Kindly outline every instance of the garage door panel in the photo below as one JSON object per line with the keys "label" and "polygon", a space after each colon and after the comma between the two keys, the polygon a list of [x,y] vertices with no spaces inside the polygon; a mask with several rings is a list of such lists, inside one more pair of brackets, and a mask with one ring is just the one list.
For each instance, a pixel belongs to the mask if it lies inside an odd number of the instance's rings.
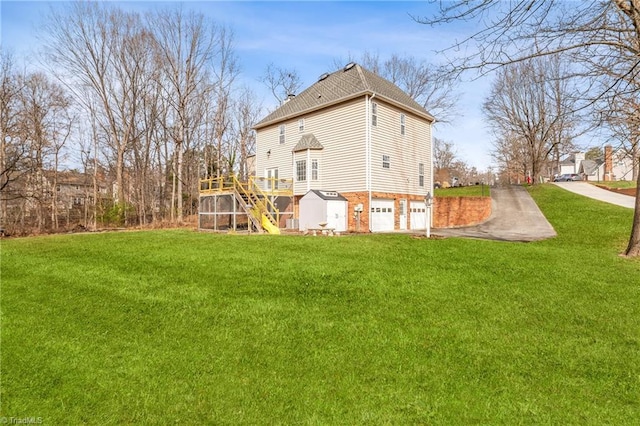
{"label": "garage door panel", "polygon": [[394,200],[373,199],[371,207],[371,231],[375,232],[392,231],[394,230]]}
{"label": "garage door panel", "polygon": [[424,202],[410,202],[410,229],[415,230],[426,229],[426,206]]}

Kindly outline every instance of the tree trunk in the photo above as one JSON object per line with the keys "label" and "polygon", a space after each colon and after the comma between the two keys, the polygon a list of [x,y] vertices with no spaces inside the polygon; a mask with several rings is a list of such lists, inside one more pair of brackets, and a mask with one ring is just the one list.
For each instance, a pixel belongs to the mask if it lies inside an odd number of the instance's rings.
{"label": "tree trunk", "polygon": [[177,162],[176,197],[177,221],[180,225],[183,221],[183,196],[182,192],[183,172],[183,159],[182,142],[176,144],[177,153]]}
{"label": "tree trunk", "polygon": [[628,246],[624,254],[630,257],[640,257],[640,175],[637,176],[636,183],[637,183],[636,187],[635,210],[632,227],[631,234]]}

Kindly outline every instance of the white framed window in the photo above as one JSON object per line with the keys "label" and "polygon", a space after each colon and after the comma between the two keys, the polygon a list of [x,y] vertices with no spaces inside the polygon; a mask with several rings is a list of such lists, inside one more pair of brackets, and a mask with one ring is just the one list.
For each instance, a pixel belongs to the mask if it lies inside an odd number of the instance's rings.
{"label": "white framed window", "polygon": [[406,118],[405,114],[400,114],[400,133],[401,135],[405,135],[405,130]]}
{"label": "white framed window", "polygon": [[317,159],[313,159],[311,163],[311,180],[316,181],[318,180],[318,168],[319,164]]}
{"label": "white framed window", "polygon": [[377,127],[377,103],[372,103],[371,106],[371,125],[375,127],[376,125]]}
{"label": "white framed window", "polygon": [[389,169],[390,169],[390,156],[388,155],[383,155],[382,158],[382,168]]}
{"label": "white framed window", "polygon": [[306,160],[300,160],[296,161],[296,175],[297,181],[306,181],[307,179],[307,164]]}
{"label": "white framed window", "polygon": [[300,132],[304,132],[304,127],[305,127],[304,123],[304,119],[300,119],[298,123],[299,131]]}
{"label": "white framed window", "polygon": [[280,144],[284,144],[285,142],[285,126],[284,124],[279,126],[279,142]]}
{"label": "white framed window", "polygon": [[424,187],[424,163],[419,163],[419,174],[418,179],[419,177],[418,183],[419,181],[419,187]]}

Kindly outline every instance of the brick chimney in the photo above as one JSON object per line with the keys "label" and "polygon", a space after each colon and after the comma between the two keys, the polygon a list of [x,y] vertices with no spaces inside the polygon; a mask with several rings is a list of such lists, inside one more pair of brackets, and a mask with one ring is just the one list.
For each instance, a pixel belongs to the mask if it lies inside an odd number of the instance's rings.
{"label": "brick chimney", "polygon": [[604,181],[608,181],[612,180],[613,164],[613,160],[612,158],[613,154],[613,150],[611,145],[606,145],[604,148]]}

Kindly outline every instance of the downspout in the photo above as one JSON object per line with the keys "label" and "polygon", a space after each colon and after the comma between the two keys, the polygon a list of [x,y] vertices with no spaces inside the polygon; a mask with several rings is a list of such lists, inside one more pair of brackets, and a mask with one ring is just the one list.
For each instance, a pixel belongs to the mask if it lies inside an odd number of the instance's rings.
{"label": "downspout", "polygon": [[[429,132],[430,152],[430,156],[429,160],[430,164],[430,193],[435,201],[434,185],[433,178],[433,135],[432,137],[433,124],[435,123],[435,119],[430,125]],[[432,218],[433,216],[433,211],[435,207],[435,203],[431,203],[433,204],[429,211],[429,215],[428,219],[430,228],[433,224]]]}
{"label": "downspout", "polygon": [[374,92],[369,98],[367,95],[366,110],[367,114],[366,121],[366,157],[366,176],[368,195],[368,216],[369,232],[372,232],[371,225],[372,219],[371,215],[372,195],[372,165],[371,160],[372,156],[371,117],[371,105],[372,101],[376,95]]}

